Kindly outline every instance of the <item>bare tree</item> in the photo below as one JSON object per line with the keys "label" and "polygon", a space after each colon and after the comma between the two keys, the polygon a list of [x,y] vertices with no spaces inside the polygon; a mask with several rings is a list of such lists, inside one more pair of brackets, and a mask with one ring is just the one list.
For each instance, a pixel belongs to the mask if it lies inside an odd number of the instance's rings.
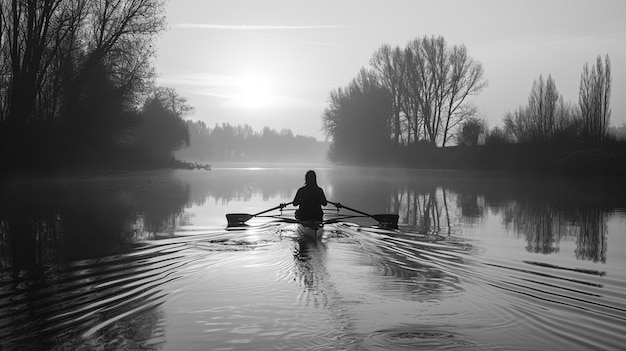
{"label": "bare tree", "polygon": [[504,126],[502,133],[505,139],[515,143],[521,143],[530,142],[530,123],[528,119],[527,107],[519,106],[515,111],[506,113],[504,117]]}
{"label": "bare tree", "polygon": [[549,74],[546,80],[541,76],[533,82],[527,105],[518,107],[514,112],[506,112],[504,119],[504,133],[510,141],[520,143],[541,143],[557,141],[561,142],[574,141],[577,137],[578,124],[577,119],[577,109],[571,104],[564,102],[563,97],[557,90],[555,81]]}
{"label": "bare tree", "polygon": [[82,29],[87,12],[87,7],[89,0],[68,0],[62,2],[58,9],[58,13],[55,17],[55,21],[51,44],[54,48],[49,64],[41,83],[41,91],[36,102],[34,114],[40,119],[53,120],[61,118],[62,100],[67,93],[69,85],[73,79],[73,73],[80,57],[82,44],[80,38]]}
{"label": "bare tree", "polygon": [[402,50],[398,47],[392,49],[389,45],[385,44],[376,51],[370,61],[371,65],[380,77],[381,85],[388,90],[392,98],[391,117],[389,122],[393,140],[396,145],[400,144],[402,137],[402,124],[401,120],[402,106],[401,108],[402,99],[405,93],[403,80],[404,74],[404,59]]}
{"label": "bare tree", "polygon": [[481,65],[468,56],[465,46],[456,46],[452,48],[449,58],[449,64],[452,66],[450,78],[445,81],[449,81],[448,87],[444,101],[447,105],[443,118],[445,125],[443,129],[442,146],[445,146],[447,141],[454,135],[452,132],[462,122],[467,118],[475,115],[477,110],[474,106],[466,103],[466,99],[471,96],[478,94],[487,84],[483,77],[483,70]]}
{"label": "bare tree", "polygon": [[[466,102],[468,98],[477,94],[487,85],[481,64],[469,57],[464,46],[458,46],[448,47],[443,37],[426,37],[416,39],[410,42],[405,50],[407,103],[410,107],[412,123],[417,127],[413,130],[415,142],[419,139],[418,131],[423,131],[424,138],[433,144],[444,147],[454,135],[454,131],[462,121],[476,113],[476,109]],[[424,128],[420,130],[417,126],[421,124]]]}
{"label": "bare tree", "polygon": [[37,0],[15,1],[3,0],[1,4],[3,41],[2,51],[8,67],[9,81],[6,100],[7,106],[6,120],[13,126],[25,127],[29,121],[34,118],[33,112],[35,108],[37,98],[41,91],[42,84],[47,70],[58,51],[58,47],[53,39],[66,35],[63,26],[54,27],[64,21],[57,18],[62,4],[62,0]]}
{"label": "bare tree", "polygon": [[151,38],[164,27],[161,0],[26,0],[20,1],[0,0],[0,89],[3,93],[0,118],[14,125],[26,126],[30,121],[58,116],[59,110],[58,102],[60,94],[80,96],[80,88],[85,84],[90,72],[97,67],[107,67],[109,75],[120,87],[129,91],[136,91],[150,74],[149,59],[152,55]]}
{"label": "bare tree", "polygon": [[331,153],[335,160],[357,161],[362,158],[380,155],[391,146],[406,146],[423,142],[433,146],[445,147],[454,137],[466,119],[475,115],[478,110],[468,102],[469,98],[478,94],[487,85],[481,64],[470,57],[465,46],[448,47],[443,37],[424,37],[411,40],[404,49],[383,45],[373,55],[370,61],[371,70],[362,69],[357,77],[346,87],[332,91],[329,96],[329,106],[322,115],[325,133],[333,138]]}
{"label": "bare tree", "polygon": [[413,137],[413,142],[417,142],[421,139],[428,140],[430,133],[426,130],[432,126],[426,121],[427,117],[431,116],[432,101],[434,100],[434,91],[433,80],[428,80],[428,64],[422,43],[423,39],[416,39],[408,43],[405,52],[406,71],[405,88],[407,93],[404,97],[403,105],[407,111],[410,128],[408,139],[411,140],[411,133]]}
{"label": "bare tree", "polygon": [[153,76],[151,60],[154,50],[152,43],[156,33],[164,29],[163,0],[0,0],[0,160],[18,163],[23,159],[51,156],[65,152],[77,154],[81,150],[86,157],[91,152],[103,152],[111,145],[119,145],[118,140],[137,124],[137,111]]}
{"label": "bare tree", "polygon": [[531,132],[535,141],[544,142],[550,140],[555,133],[557,112],[557,104],[560,98],[560,95],[556,88],[556,84],[550,74],[545,82],[541,74],[539,79],[534,81],[529,97],[527,110],[530,127]]}
{"label": "bare tree", "polygon": [[[72,84],[72,90],[69,96],[70,100],[65,104],[70,110],[75,103],[74,99],[80,96],[94,71],[102,68],[106,69],[108,74],[122,93],[140,93],[145,91],[147,79],[152,76],[152,70],[149,59],[155,54],[151,39],[164,28],[164,18],[162,14],[162,0],[108,0],[106,1],[89,1],[81,40],[85,42],[82,61]],[[137,98],[134,103],[138,102]]]}
{"label": "bare tree", "polygon": [[579,104],[581,115],[583,122],[583,136],[586,140],[599,142],[605,140],[608,130],[611,112],[610,105],[611,83],[611,68],[608,53],[603,64],[601,56],[597,57],[596,65],[590,69],[588,63],[585,63],[581,77],[579,93]]}
{"label": "bare tree", "polygon": [[187,99],[179,95],[177,91],[173,88],[169,87],[156,87],[152,92],[152,98],[157,99],[162,103],[165,108],[174,113],[177,117],[181,117],[186,116],[193,112],[193,107],[187,104]]}

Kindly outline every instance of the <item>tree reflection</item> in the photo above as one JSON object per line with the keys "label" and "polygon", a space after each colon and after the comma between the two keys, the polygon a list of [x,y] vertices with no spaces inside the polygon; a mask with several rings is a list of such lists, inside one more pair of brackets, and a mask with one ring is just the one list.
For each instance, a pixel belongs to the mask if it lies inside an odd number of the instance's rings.
{"label": "tree reflection", "polygon": [[17,181],[9,182],[0,189],[0,249],[3,255],[1,268],[27,269],[74,260],[85,259],[121,251],[140,240],[145,239],[181,220],[189,195],[189,186],[167,177],[119,177],[96,179],[68,179]]}
{"label": "tree reflection", "polygon": [[619,181],[599,183],[576,179],[545,179],[517,178],[504,176],[480,177],[468,177],[459,173],[442,173],[435,178],[429,174],[412,178],[391,191],[391,204],[388,211],[400,213],[400,222],[417,227],[422,233],[441,234],[455,234],[455,228],[467,228],[483,218],[489,213],[499,214],[507,230],[524,237],[527,243],[526,250],[533,253],[546,254],[558,252],[560,243],[564,240],[573,240],[576,244],[575,254],[578,259],[605,262],[607,246],[606,242],[608,217],[613,208],[623,206],[616,199],[626,191]]}
{"label": "tree reflection", "polygon": [[[185,207],[215,201],[249,200],[254,197],[290,199],[303,181],[303,169],[282,169],[259,170],[215,170],[211,172],[153,173],[104,177],[43,180],[29,179],[0,182],[0,347],[48,348],[62,343],[70,348],[87,329],[99,326],[92,338],[105,341],[112,348],[150,348],[162,341],[163,318],[158,306],[167,294],[158,287],[167,279],[175,279],[177,264],[175,247],[138,254],[142,240],[174,235],[177,227],[185,221]],[[381,251],[379,259],[364,258],[363,265],[375,263],[379,273],[399,277],[397,281],[418,296],[433,294],[444,289],[458,289],[457,268],[465,249],[455,247],[457,240],[442,236],[461,235],[463,230],[490,216],[497,216],[508,230],[526,241],[529,253],[548,254],[557,252],[564,241],[576,243],[575,256],[582,261],[606,262],[608,223],[615,208],[625,208],[626,186],[619,181],[603,181],[519,178],[504,176],[469,175],[458,172],[441,172],[347,169],[324,169],[317,173],[329,198],[370,213],[399,213],[402,230],[380,236],[359,236],[362,244],[372,239],[372,256]],[[298,278],[308,290],[326,289],[324,247],[301,245],[296,261]],[[89,316],[74,324],[73,313],[113,297],[129,297],[123,304],[105,312],[87,310]],[[132,247],[135,260],[123,257]],[[446,248],[433,248],[432,241]]]}
{"label": "tree reflection", "polygon": [[[166,253],[147,253],[135,252],[133,258],[126,258],[123,254],[143,240],[156,237],[158,233],[174,233],[167,227],[178,226],[189,197],[189,186],[161,173],[136,176],[115,176],[103,178],[25,179],[5,182],[0,187],[0,347],[29,349],[74,348],[83,343],[82,338],[87,329],[101,326],[94,335],[101,342],[108,342],[111,348],[144,348],[147,341],[153,347],[163,342],[154,338],[163,315],[157,308],[164,294],[158,288],[168,274],[160,271],[157,257]],[[116,321],[109,325],[101,325],[111,320]]]}
{"label": "tree reflection", "polygon": [[392,213],[399,213],[401,222],[417,227],[422,232],[436,234],[452,234],[450,219],[450,213],[448,205],[448,195],[445,189],[441,188],[433,188],[426,192],[420,192],[420,190],[406,188],[399,191],[392,201],[394,205],[391,210]]}
{"label": "tree reflection", "polygon": [[607,227],[607,215],[599,209],[588,209],[577,216],[580,222],[578,235],[576,237],[576,241],[577,247],[575,253],[577,258],[583,260],[589,260],[595,262],[606,262],[607,241],[606,238],[608,230]]}
{"label": "tree reflection", "polygon": [[227,204],[233,201],[239,201],[244,202],[249,201],[254,197],[260,195],[264,201],[277,197],[284,198],[292,198],[296,189],[304,183],[304,171],[300,169],[281,168],[275,169],[243,169],[215,169],[208,174],[194,173],[178,174],[178,176],[190,184],[190,205],[203,206],[209,199],[217,204]]}
{"label": "tree reflection", "polygon": [[[318,170],[318,176],[329,198],[369,213],[397,213],[400,217],[399,223],[413,227],[422,234],[457,235],[462,231],[475,225],[490,215],[498,215],[508,231],[524,237],[527,243],[526,250],[533,253],[546,254],[559,252],[561,242],[565,240],[577,242],[576,254],[579,259],[606,262],[606,251],[607,219],[614,208],[625,207],[622,198],[626,198],[626,186],[618,180],[596,182],[592,179],[554,178],[457,172],[422,171],[382,169],[338,168]],[[304,170],[284,168],[253,171],[244,169],[213,172],[207,179],[190,181],[193,203],[202,204],[209,199],[219,202],[227,203],[234,200],[247,201],[260,194],[266,200],[271,198],[290,199],[302,181]]]}
{"label": "tree reflection", "polygon": [[[618,182],[606,180],[596,182],[577,179],[553,179],[533,181],[529,180],[518,182],[513,186],[491,189],[486,198],[491,211],[504,213],[503,219],[506,226],[513,228],[515,232],[526,237],[528,251],[538,253],[547,254],[559,251],[559,243],[565,240],[573,240],[576,244],[575,254],[578,259],[606,263],[606,251],[607,221],[613,209],[620,206],[617,194],[624,194],[626,188]],[[517,200],[500,201],[504,197]]]}
{"label": "tree reflection", "polygon": [[547,254],[559,251],[558,244],[562,238],[566,238],[570,233],[570,228],[564,221],[563,214],[547,204],[534,204],[513,202],[503,209],[504,214],[503,219],[505,226],[508,229],[526,237],[527,245],[526,250],[535,253]]}

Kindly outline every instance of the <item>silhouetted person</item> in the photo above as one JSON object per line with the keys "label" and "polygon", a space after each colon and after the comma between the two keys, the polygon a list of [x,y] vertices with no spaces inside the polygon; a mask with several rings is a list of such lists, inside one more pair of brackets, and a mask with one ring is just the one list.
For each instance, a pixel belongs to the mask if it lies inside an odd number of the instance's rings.
{"label": "silhouetted person", "polygon": [[300,206],[295,215],[297,220],[322,220],[323,214],[321,206],[326,206],[328,202],[322,189],[317,185],[316,174],[313,170],[308,170],[305,176],[305,185],[298,190],[293,201],[293,206]]}

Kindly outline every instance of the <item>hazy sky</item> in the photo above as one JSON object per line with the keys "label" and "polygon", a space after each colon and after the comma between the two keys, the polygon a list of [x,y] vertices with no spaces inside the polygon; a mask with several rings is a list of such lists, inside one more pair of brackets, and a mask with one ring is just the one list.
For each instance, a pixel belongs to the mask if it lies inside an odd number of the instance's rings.
{"label": "hazy sky", "polygon": [[473,101],[479,108],[479,117],[486,119],[490,127],[500,125],[504,114],[527,102],[533,81],[541,75],[551,74],[566,101],[577,101],[581,70],[586,62],[595,63],[597,56],[609,54],[612,66],[612,125],[626,124],[626,0],[562,1],[492,1],[326,0],[303,1],[227,0],[169,0],[166,13],[169,29],[158,42],[157,70],[160,84],[174,87],[196,109],[190,119],[206,121],[211,127],[217,123],[248,124],[258,129],[266,125],[276,129],[289,128],[298,134],[309,135],[322,139],[321,118],[330,91],[348,84],[382,44],[405,47],[407,41],[426,35],[444,36],[449,45],[465,44],[471,57],[482,63],[489,86]]}

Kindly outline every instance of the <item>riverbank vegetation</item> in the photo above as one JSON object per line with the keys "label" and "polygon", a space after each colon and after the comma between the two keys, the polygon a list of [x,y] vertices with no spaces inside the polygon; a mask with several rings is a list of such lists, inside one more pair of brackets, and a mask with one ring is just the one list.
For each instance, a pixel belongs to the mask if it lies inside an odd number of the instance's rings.
{"label": "riverbank vegetation", "polygon": [[194,122],[188,121],[187,124],[190,135],[190,143],[177,152],[176,156],[181,159],[197,162],[217,162],[222,161],[245,162],[249,161],[258,162],[285,162],[308,163],[325,163],[328,149],[328,143],[319,141],[313,137],[294,135],[290,129],[283,129],[279,131],[266,126],[260,131],[255,131],[250,125],[236,126],[226,123],[211,128],[201,121]]}
{"label": "riverbank vegetation", "polygon": [[610,127],[611,66],[609,56],[599,57],[594,65],[585,64],[581,72],[578,103],[566,102],[558,90],[553,77],[540,75],[532,84],[527,104],[503,115],[502,127],[489,128],[471,101],[487,86],[481,64],[472,58],[463,45],[448,45],[443,37],[422,37],[409,42],[404,48],[382,45],[372,56],[369,67],[364,67],[348,85],[329,92],[329,104],[322,116],[325,133],[332,140],[328,157],[336,163],[405,166],[431,168],[571,173],[614,174],[626,175],[626,140],[623,128]]}
{"label": "riverbank vegetation", "polygon": [[174,89],[156,86],[152,60],[155,54],[154,38],[165,29],[164,6],[162,0],[70,1],[57,0],[25,1],[0,0],[0,164],[3,170],[49,170],[75,168],[112,168],[197,167],[176,160],[173,154],[190,161],[324,162],[327,148],[328,158],[336,163],[405,166],[429,168],[482,169],[559,172],[564,171],[626,174],[624,163],[625,128],[617,129],[610,126],[611,68],[608,54],[592,65],[584,64],[581,75],[578,102],[565,102],[551,75],[540,75],[531,87],[527,103],[505,114],[501,126],[489,128],[471,101],[488,85],[482,66],[463,45],[449,45],[443,37],[423,37],[412,40],[404,47],[383,45],[373,53],[369,67],[364,67],[348,85],[331,91],[321,120],[330,144],[283,129],[279,131],[267,127],[258,133],[248,126],[233,126],[227,123],[210,128],[199,122],[185,122],[182,118],[193,110]]}
{"label": "riverbank vegetation", "polygon": [[23,1],[0,0],[0,163],[5,170],[48,170],[62,168],[108,167],[137,168],[176,165],[172,152],[189,141],[188,131],[181,117],[190,110],[183,99],[172,89],[155,86],[152,61],[155,51],[153,44],[155,37],[165,28],[163,3],[159,0],[122,0],[105,2],[92,0],[65,1],[61,0]]}

